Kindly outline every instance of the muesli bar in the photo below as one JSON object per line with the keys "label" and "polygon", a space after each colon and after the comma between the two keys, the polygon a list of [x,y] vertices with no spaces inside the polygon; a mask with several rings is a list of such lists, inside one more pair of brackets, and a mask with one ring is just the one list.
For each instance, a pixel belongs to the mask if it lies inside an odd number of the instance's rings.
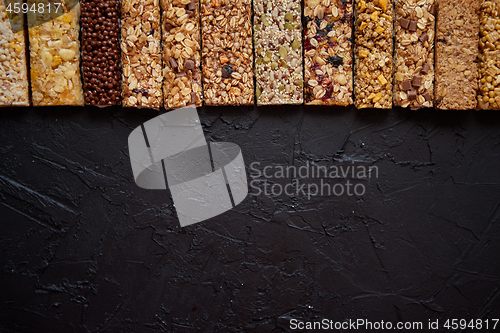
{"label": "muesli bar", "polygon": [[119,36],[120,32],[119,21],[120,12],[119,5],[117,0],[81,0],[82,11],[81,15],[82,37],[82,68],[84,87],[85,104],[98,106],[117,105],[121,104],[121,85],[120,52]]}
{"label": "muesli bar", "polygon": [[160,13],[159,0],[121,0],[121,23],[122,77],[122,103],[124,107],[133,107],[159,109],[163,104],[162,80],[163,82],[161,52]]}
{"label": "muesli bar", "polygon": [[356,37],[355,55],[356,59],[354,84],[355,106],[358,108],[376,108],[387,109],[392,108],[392,67],[393,59],[392,55],[393,39],[393,0],[362,0],[356,2],[356,21],[355,25]]}
{"label": "muesli bar", "polygon": [[394,93],[394,106],[409,107],[413,109],[418,109],[422,107],[432,107],[434,95],[434,49],[435,13],[434,0],[395,0],[395,45],[394,64],[395,68]]}
{"label": "muesli bar", "polygon": [[306,28],[304,33],[305,39],[304,45],[305,73],[305,105],[341,105],[345,106],[353,104],[352,92],[353,88],[353,64],[352,39],[353,0],[306,0],[304,12]]}
{"label": "muesli bar", "polygon": [[435,69],[436,73],[435,84],[435,108],[443,110],[462,110],[473,109],[477,106],[478,72],[477,58],[479,54],[479,15],[480,1],[474,0],[439,0],[436,24],[436,38]]}
{"label": "muesli bar", "polygon": [[161,0],[162,15],[162,19],[164,79],[163,85],[164,97],[164,104],[166,109],[178,108],[190,105],[202,106],[202,90],[200,64],[201,58],[199,12],[199,0]]}
{"label": "muesli bar", "polygon": [[500,110],[500,20],[499,16],[500,10],[500,0],[489,0],[482,3],[480,15],[480,40],[479,45],[480,49],[479,62],[480,79],[479,84],[478,104],[480,109]]}
{"label": "muesli bar", "polygon": [[303,104],[302,30],[301,15],[301,5],[299,0],[276,0],[270,1],[254,0],[254,15],[255,71],[257,85],[256,89],[257,105]]}
{"label": "muesli bar", "polygon": [[30,52],[30,65],[32,97],[34,106],[70,105],[82,106],[84,102],[80,71],[80,54],[79,31],[80,4],[76,4],[70,9],[63,3],[58,1],[28,0],[30,9],[33,4],[38,8],[42,8],[42,3],[45,9],[28,12]]}
{"label": "muesli bar", "polygon": [[0,107],[17,106],[29,106],[29,91],[27,75],[27,64],[25,48],[25,42],[24,17],[22,14],[12,16],[12,24],[8,17],[4,1],[0,0]]}
{"label": "muesli bar", "polygon": [[203,83],[204,99],[206,105],[250,105],[254,103],[253,62],[251,15],[251,0],[201,0],[202,56]]}

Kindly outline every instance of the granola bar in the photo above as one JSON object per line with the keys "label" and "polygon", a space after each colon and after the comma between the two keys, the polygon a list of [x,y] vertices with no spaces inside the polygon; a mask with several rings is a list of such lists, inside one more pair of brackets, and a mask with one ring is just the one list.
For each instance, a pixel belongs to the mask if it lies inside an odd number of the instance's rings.
{"label": "granola bar", "polygon": [[197,106],[202,106],[202,96],[200,62],[201,58],[199,14],[199,0],[161,0],[162,15],[163,51],[163,60],[164,68],[163,72],[164,80],[163,84],[164,96],[164,104],[167,109],[178,108],[193,104]]}
{"label": "granola bar", "polygon": [[65,14],[57,13],[55,5],[60,2],[56,1],[34,0],[28,0],[29,6],[42,4],[46,6],[44,10],[28,13],[30,52],[30,65],[33,106],[68,105],[77,105],[81,107],[84,103],[83,92],[80,74],[80,54],[79,31],[80,5],[76,3],[71,10],[63,4],[57,8]]}
{"label": "granola bar", "polygon": [[250,105],[254,103],[253,62],[251,17],[251,0],[201,0],[202,52],[203,84],[205,105]]}
{"label": "granola bar", "polygon": [[396,106],[407,107],[414,109],[433,106],[434,90],[434,43],[435,13],[434,0],[395,0],[395,51],[394,58],[395,74],[393,92],[394,103]]}
{"label": "granola bar", "polygon": [[121,3],[121,34],[122,68],[123,72],[122,81],[122,90],[123,106],[128,107],[140,107],[157,109],[163,105],[163,98],[162,85],[163,77],[162,72],[160,22],[160,13],[159,0],[124,0],[119,2]]}
{"label": "granola bar", "polygon": [[120,32],[119,21],[120,12],[119,5],[117,0],[81,0],[82,11],[81,15],[82,37],[82,69],[83,75],[85,104],[102,106],[111,105],[117,105],[121,104],[121,81],[119,36]]}
{"label": "granola bar", "polygon": [[392,108],[392,66],[393,28],[393,0],[362,0],[356,2],[356,21],[355,26],[356,36],[355,55],[356,59],[354,84],[355,104],[356,108],[380,108],[385,109]]}
{"label": "granola bar", "polygon": [[29,91],[27,75],[27,68],[25,48],[24,23],[23,15],[16,15],[12,17],[12,26],[6,11],[4,0],[0,0],[0,107],[13,106],[29,106]]}
{"label": "granola bar", "polygon": [[479,0],[439,0],[438,7],[436,28],[435,79],[435,105],[437,109],[448,110],[460,110],[473,109],[477,107],[478,69],[476,61],[478,56],[479,30]]}
{"label": "granola bar", "polygon": [[303,76],[302,53],[302,37],[301,8],[299,0],[276,0],[270,1],[254,0],[254,30],[255,56],[256,60],[255,67],[257,105],[303,104]]}
{"label": "granola bar", "polygon": [[482,3],[480,15],[480,34],[481,38],[479,44],[480,49],[479,62],[480,79],[479,86],[478,105],[480,109],[489,109],[500,110],[500,19],[499,15],[500,11],[500,0],[489,0]]}
{"label": "granola bar", "polygon": [[352,30],[353,0],[306,0],[304,12],[305,20],[305,40],[304,44],[305,52],[305,105],[341,105],[345,106],[353,104],[352,93],[353,85],[352,60],[353,56],[352,47]]}

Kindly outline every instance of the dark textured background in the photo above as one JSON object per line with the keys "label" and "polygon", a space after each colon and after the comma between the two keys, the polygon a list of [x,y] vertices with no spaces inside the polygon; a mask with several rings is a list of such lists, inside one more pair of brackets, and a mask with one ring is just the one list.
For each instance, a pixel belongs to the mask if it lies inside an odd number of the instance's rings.
{"label": "dark textured background", "polygon": [[380,178],[365,182],[368,192],[362,197],[249,197],[233,211],[193,226],[180,229],[168,192],[143,190],[135,186],[129,163],[127,137],[134,128],[157,115],[155,111],[77,108],[4,109],[0,115],[0,240],[1,260],[0,329],[11,332],[283,332],[288,326],[288,318],[345,320],[361,318],[390,321],[447,318],[500,318],[500,112],[441,112],[433,110],[358,111],[352,108],[256,107],[202,108],[199,112],[208,141],[231,141],[241,146],[247,167],[255,160],[265,165],[302,165],[306,163],[347,165],[352,162],[379,167]]}

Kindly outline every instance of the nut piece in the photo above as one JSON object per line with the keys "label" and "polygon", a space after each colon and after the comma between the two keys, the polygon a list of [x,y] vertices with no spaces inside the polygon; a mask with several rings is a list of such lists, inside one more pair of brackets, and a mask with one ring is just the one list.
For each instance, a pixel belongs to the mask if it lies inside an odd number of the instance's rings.
{"label": "nut piece", "polygon": [[500,110],[500,18],[498,14],[500,11],[500,0],[491,0],[482,2],[480,17],[480,40],[479,45],[480,49],[479,62],[479,69],[480,79],[479,84],[478,107],[482,109]]}
{"label": "nut piece", "polygon": [[[237,0],[233,1],[223,0],[201,0],[202,57],[204,100],[206,105],[250,105],[254,103],[253,63],[251,12],[251,0]],[[236,72],[241,75],[241,79],[235,78],[232,74]]]}
{"label": "nut piece", "polygon": [[[478,56],[479,32],[479,15],[480,1],[474,0],[440,0],[437,11],[436,28],[435,96],[435,105],[437,109],[446,110],[462,110],[473,109],[477,107],[478,69],[476,61]],[[463,21],[460,26],[455,23],[458,19]]]}
{"label": "nut piece", "polygon": [[434,96],[434,36],[435,20],[434,15],[430,12],[435,0],[395,0],[395,21],[400,23],[395,25],[395,37],[394,70],[396,74],[394,80],[393,95],[394,105],[416,109],[423,107],[433,107],[432,99],[424,96]]}
{"label": "nut piece", "polygon": [[165,108],[170,109],[183,107],[189,105],[202,106],[202,89],[200,65],[201,59],[201,51],[200,42],[201,38],[199,26],[199,0],[161,0],[162,16],[162,34],[163,50],[162,54],[164,67],[163,72],[164,81],[163,82],[164,104]]}
{"label": "nut piece", "polygon": [[303,77],[302,54],[302,40],[301,9],[299,0],[271,0],[272,5],[269,11],[268,1],[260,0],[254,0],[253,6],[255,12],[254,18],[255,64],[255,73],[257,85],[256,89],[257,105],[303,104]]}
{"label": "nut piece", "polygon": [[[392,108],[392,61],[393,27],[393,1],[369,0],[356,2],[356,20],[355,24],[356,34],[356,38],[355,53],[356,57],[354,89],[355,101],[354,105],[358,108],[380,108],[387,109]],[[405,25],[405,21],[399,23]]]}
{"label": "nut piece", "polygon": [[[305,81],[304,92],[305,105],[341,105],[345,106],[353,104],[352,92],[353,88],[353,79],[352,68],[353,64],[352,41],[353,33],[352,28],[353,0],[324,0],[319,2],[313,1],[306,1],[304,12],[306,26],[304,34],[305,39],[304,44]],[[359,29],[365,29],[367,24]]]}
{"label": "nut piece", "polygon": [[128,107],[150,108],[157,109],[163,105],[162,80],[163,82],[161,52],[160,19],[159,0],[121,0],[121,40],[122,62],[123,73],[122,80],[122,90],[123,106]]}
{"label": "nut piece", "polygon": [[[79,30],[80,4],[76,4],[69,12],[63,3],[61,9],[66,13],[58,17],[50,17],[55,12],[43,11],[29,12],[28,17],[29,32],[30,50],[31,78],[32,97],[34,106],[66,105],[76,105],[80,106],[84,105],[83,90],[80,75],[80,57]],[[52,1],[38,0],[28,0],[28,8],[41,8],[42,4],[47,8],[49,4],[53,5]]]}
{"label": "nut piece", "polygon": [[25,41],[23,27],[24,23],[24,19],[23,15],[14,16],[12,22],[16,26],[12,27],[9,19],[6,10],[3,0],[0,0],[0,107],[13,106],[29,106],[29,98],[27,72],[27,65],[25,49]]}

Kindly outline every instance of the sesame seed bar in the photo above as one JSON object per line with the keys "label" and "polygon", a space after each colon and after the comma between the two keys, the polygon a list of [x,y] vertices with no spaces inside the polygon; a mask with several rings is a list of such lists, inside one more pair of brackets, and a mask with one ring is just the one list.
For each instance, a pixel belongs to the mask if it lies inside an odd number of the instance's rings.
{"label": "sesame seed bar", "polygon": [[500,19],[499,15],[500,11],[500,0],[489,0],[482,3],[480,15],[480,38],[479,46],[480,48],[479,63],[480,78],[479,87],[478,105],[480,109],[486,109],[500,110]]}
{"label": "sesame seed bar", "polygon": [[117,0],[81,0],[82,11],[81,15],[82,37],[82,71],[83,75],[85,104],[98,106],[117,105],[121,105],[121,81],[119,36],[120,32],[119,21],[120,12],[119,5]]}
{"label": "sesame seed bar", "polygon": [[477,64],[479,36],[479,0],[439,0],[436,25],[435,78],[435,108],[443,110],[462,110],[473,109],[477,106],[478,72]]}
{"label": "sesame seed bar", "polygon": [[432,107],[434,96],[434,49],[435,13],[434,0],[395,0],[395,47],[394,60],[395,72],[393,92],[394,106],[409,107],[413,109],[418,109],[422,107]]}
{"label": "sesame seed bar", "polygon": [[[84,103],[83,92],[80,74],[80,54],[79,31],[80,4],[76,4],[70,9],[63,4],[58,8],[65,13],[57,13],[54,6],[51,11],[45,10],[28,13],[30,52],[30,65],[33,106],[71,105],[82,106]],[[43,4],[49,4],[53,5],[59,1],[29,0],[28,6]]]}
{"label": "sesame seed bar", "polygon": [[15,106],[29,106],[29,91],[27,75],[27,65],[25,49],[24,22],[23,15],[14,15],[12,18],[12,25],[7,14],[5,5],[3,0],[0,0],[0,107]]}
{"label": "sesame seed bar", "polygon": [[306,0],[304,12],[306,26],[304,35],[305,39],[304,45],[305,51],[305,105],[338,105],[347,106],[353,104],[352,94],[353,86],[353,69],[352,34],[353,0]]}
{"label": "sesame seed bar", "polygon": [[163,63],[164,67],[163,73],[164,79],[163,85],[164,95],[164,104],[166,109],[178,108],[193,104],[197,106],[202,106],[202,94],[200,65],[201,57],[199,11],[199,0],[161,0],[162,18]]}
{"label": "sesame seed bar", "polygon": [[201,0],[202,59],[204,101],[206,105],[252,105],[254,101],[253,62],[251,14],[251,0]]}
{"label": "sesame seed bar", "polygon": [[392,67],[393,59],[392,55],[393,39],[393,0],[362,0],[356,2],[356,17],[355,28],[356,34],[355,57],[355,77],[354,82],[355,106],[358,108],[375,108],[388,109],[392,108]]}
{"label": "sesame seed bar", "polygon": [[121,0],[121,30],[122,82],[122,103],[124,107],[131,107],[159,109],[163,104],[162,80],[163,82],[161,53],[160,14],[159,0]]}
{"label": "sesame seed bar", "polygon": [[300,0],[276,0],[270,1],[254,0],[254,32],[255,56],[256,96],[258,105],[303,104],[303,97],[302,33],[301,12]]}

